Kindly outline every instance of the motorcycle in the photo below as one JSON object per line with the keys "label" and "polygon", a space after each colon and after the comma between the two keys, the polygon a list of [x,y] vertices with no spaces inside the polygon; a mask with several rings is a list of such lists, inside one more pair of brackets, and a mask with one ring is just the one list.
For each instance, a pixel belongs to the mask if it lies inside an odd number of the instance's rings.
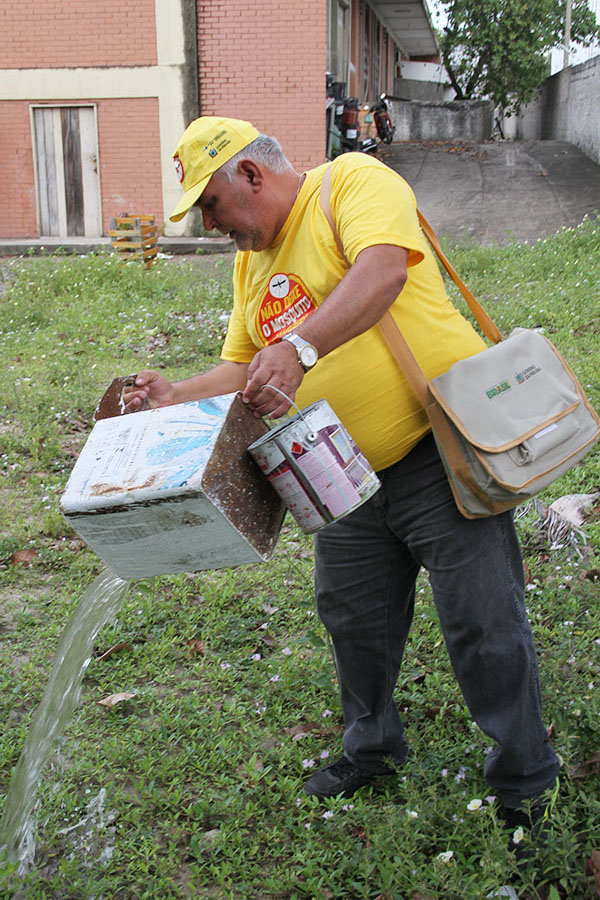
{"label": "motorcycle", "polygon": [[393,139],[395,128],[391,121],[386,94],[381,94],[378,102],[371,106],[369,111],[373,113],[378,137],[380,141],[387,144],[391,144]]}
{"label": "motorcycle", "polygon": [[354,152],[375,153],[379,142],[373,137],[359,139],[359,104],[357,98],[344,98],[337,101],[334,124],[332,154],[333,157],[346,152]]}

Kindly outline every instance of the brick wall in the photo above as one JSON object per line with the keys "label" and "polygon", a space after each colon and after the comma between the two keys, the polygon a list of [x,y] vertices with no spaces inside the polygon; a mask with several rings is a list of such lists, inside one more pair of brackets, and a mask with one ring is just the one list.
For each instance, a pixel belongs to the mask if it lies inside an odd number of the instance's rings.
{"label": "brick wall", "polygon": [[160,162],[160,144],[158,102],[156,98],[137,98],[133,99],[115,99],[98,101],[98,121],[101,192],[104,231],[108,230],[110,218],[125,211],[155,215],[157,223],[162,223],[164,215],[162,197],[162,182]]}
{"label": "brick wall", "polygon": [[261,131],[279,138],[287,157],[301,170],[325,161],[326,4],[321,0],[306,0],[301,4],[283,0],[198,0],[198,42],[200,109],[203,115],[226,115],[250,120]]}
{"label": "brick wall", "polygon": [[[154,214],[158,223],[162,223],[164,215],[162,197],[158,103],[157,98],[113,99],[86,99],[81,104],[96,103],[98,112],[99,158],[103,231],[107,232],[111,217],[125,211]],[[37,236],[34,166],[29,102],[3,101],[0,105],[0,195],[3,199],[0,209],[0,237],[20,238]]]}
{"label": "brick wall", "polygon": [[61,67],[149,65],[156,63],[155,9],[154,0],[82,0],[66,3],[60,0],[2,0],[2,31],[5,37],[0,43],[0,69]]}
{"label": "brick wall", "polygon": [[35,188],[29,105],[21,102],[0,101],[0,196],[3,200],[0,204],[0,237],[25,237],[37,235]]}

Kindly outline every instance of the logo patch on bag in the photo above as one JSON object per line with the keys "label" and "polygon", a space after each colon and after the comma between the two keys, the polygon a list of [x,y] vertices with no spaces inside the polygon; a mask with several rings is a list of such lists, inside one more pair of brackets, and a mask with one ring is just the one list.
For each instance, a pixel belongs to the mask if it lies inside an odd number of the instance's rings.
{"label": "logo patch on bag", "polygon": [[511,385],[508,381],[504,381],[485,391],[486,394],[489,399],[493,399],[494,397],[511,389]]}
{"label": "logo patch on bag", "polygon": [[527,380],[541,371],[540,367],[535,364],[532,364],[520,372],[516,373],[515,377],[518,384],[522,384]]}

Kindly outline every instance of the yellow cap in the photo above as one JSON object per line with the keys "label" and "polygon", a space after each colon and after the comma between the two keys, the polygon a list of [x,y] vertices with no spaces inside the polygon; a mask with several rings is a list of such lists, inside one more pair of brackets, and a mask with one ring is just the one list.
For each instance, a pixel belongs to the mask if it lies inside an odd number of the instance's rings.
{"label": "yellow cap", "polygon": [[259,136],[259,132],[250,122],[234,119],[205,116],[195,120],[188,126],[181,139],[173,157],[177,174],[184,190],[184,194],[170,216],[170,221],[179,221],[199,198],[214,172],[241,150]]}

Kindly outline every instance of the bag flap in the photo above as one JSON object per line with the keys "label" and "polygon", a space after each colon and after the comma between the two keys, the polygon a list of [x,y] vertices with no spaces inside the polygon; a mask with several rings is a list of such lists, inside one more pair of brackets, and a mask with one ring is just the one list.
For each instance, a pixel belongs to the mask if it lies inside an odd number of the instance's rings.
{"label": "bag flap", "polygon": [[489,452],[500,452],[518,444],[565,416],[583,400],[579,387],[552,344],[538,332],[518,328],[514,330],[506,340],[473,356],[455,363],[449,371],[432,379],[430,387],[438,402],[460,431],[476,446]]}

